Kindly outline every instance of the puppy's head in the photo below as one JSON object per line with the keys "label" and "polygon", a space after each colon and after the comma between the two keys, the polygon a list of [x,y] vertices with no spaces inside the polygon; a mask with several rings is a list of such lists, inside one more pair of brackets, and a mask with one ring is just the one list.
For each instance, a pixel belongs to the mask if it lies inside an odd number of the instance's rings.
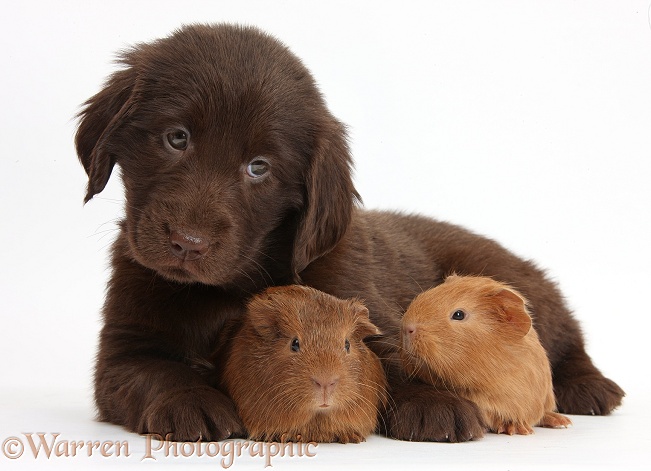
{"label": "puppy's head", "polygon": [[121,167],[126,196],[126,216],[123,225],[132,259],[172,280],[216,285],[251,284],[261,286],[298,275],[311,261],[331,250],[346,230],[357,196],[351,180],[351,163],[343,126],[330,114],[308,70],[284,45],[255,28],[226,25],[197,25],[185,27],[166,38],[132,48],[120,57],[123,68],[109,78],[103,90],[88,100],[81,114],[76,140],[77,152],[89,178],[86,202],[104,189],[115,163]]}

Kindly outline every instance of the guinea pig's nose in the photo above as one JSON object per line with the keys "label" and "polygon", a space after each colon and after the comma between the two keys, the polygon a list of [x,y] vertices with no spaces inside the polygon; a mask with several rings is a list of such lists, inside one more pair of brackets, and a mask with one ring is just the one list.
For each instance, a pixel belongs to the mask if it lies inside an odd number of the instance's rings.
{"label": "guinea pig's nose", "polygon": [[203,236],[196,234],[191,234],[177,230],[171,230],[169,236],[170,250],[173,255],[181,260],[188,261],[196,260],[201,258],[208,252],[210,245],[209,239]]}
{"label": "guinea pig's nose", "polygon": [[405,350],[410,351],[413,347],[414,338],[416,337],[417,327],[415,323],[404,323],[402,329],[402,345]]}
{"label": "guinea pig's nose", "polygon": [[339,376],[316,376],[312,378],[312,379],[318,391],[319,397],[323,399],[323,406],[329,405],[331,396],[336,388],[339,380]]}
{"label": "guinea pig's nose", "polygon": [[416,334],[417,328],[416,324],[412,323],[406,323],[403,327],[403,334],[407,337],[412,337]]}

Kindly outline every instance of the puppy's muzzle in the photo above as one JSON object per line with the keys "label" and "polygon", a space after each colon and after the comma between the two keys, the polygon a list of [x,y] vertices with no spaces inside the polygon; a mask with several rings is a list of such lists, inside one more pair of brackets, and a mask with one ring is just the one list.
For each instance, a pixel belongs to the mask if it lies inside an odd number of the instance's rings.
{"label": "puppy's muzzle", "polygon": [[205,236],[197,234],[191,234],[177,230],[171,230],[169,236],[169,244],[171,253],[180,260],[189,261],[197,260],[205,256],[210,247],[210,240]]}

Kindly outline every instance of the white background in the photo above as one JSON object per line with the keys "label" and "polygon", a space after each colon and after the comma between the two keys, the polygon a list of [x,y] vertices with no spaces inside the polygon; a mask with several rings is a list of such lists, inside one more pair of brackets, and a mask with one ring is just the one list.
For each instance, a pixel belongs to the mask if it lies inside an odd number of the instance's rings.
{"label": "white background", "polygon": [[[356,164],[356,184],[367,207],[418,212],[463,225],[496,239],[523,257],[535,259],[559,283],[584,330],[589,352],[599,367],[628,392],[623,406],[610,417],[573,417],[574,426],[567,430],[541,430],[531,437],[488,436],[484,440],[459,445],[403,443],[375,437],[360,445],[320,445],[316,457],[273,461],[275,469],[340,465],[353,469],[392,469],[402,465],[440,469],[480,466],[484,469],[529,469],[543,466],[636,469],[651,461],[648,421],[651,417],[648,320],[651,255],[651,165],[651,31],[648,1],[452,1],[446,2],[258,1],[27,1],[2,3],[0,24],[0,441],[16,435],[27,447],[22,457],[11,461],[0,451],[0,468],[118,466],[178,465],[192,461],[219,470],[217,459],[160,457],[141,462],[145,440],[118,427],[94,422],[91,381],[104,287],[108,274],[107,254],[121,211],[121,185],[115,177],[104,192],[83,207],[85,176],[74,152],[75,115],[83,101],[100,89],[118,49],[168,34],[183,23],[232,21],[260,26],[283,40],[312,70],[334,114],[348,125]],[[32,458],[24,432],[61,433],[60,440],[129,440],[132,457]],[[263,460],[241,457],[231,469],[264,469]]]}

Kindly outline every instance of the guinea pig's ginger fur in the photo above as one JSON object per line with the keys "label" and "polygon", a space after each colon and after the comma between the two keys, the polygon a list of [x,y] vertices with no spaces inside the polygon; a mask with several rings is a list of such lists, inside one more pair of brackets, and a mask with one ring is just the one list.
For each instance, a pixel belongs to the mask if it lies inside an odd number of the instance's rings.
{"label": "guinea pig's ginger fur", "polygon": [[512,288],[489,278],[451,275],[442,284],[419,295],[412,303],[404,315],[402,325],[403,359],[407,372],[425,382],[452,391],[478,404],[489,430],[496,433],[519,434],[533,434],[532,426],[564,427],[572,423],[568,418],[555,412],[555,402],[550,365],[545,351],[541,345],[526,306],[526,300]]}
{"label": "guinea pig's ginger fur", "polygon": [[247,312],[237,332],[231,339],[221,384],[233,399],[251,439],[271,441],[338,442],[361,442],[377,428],[379,408],[386,403],[386,381],[380,359],[363,343],[366,337],[380,335],[379,329],[369,321],[367,308],[356,300],[341,300],[309,287],[293,285],[268,289],[250,301]]}

